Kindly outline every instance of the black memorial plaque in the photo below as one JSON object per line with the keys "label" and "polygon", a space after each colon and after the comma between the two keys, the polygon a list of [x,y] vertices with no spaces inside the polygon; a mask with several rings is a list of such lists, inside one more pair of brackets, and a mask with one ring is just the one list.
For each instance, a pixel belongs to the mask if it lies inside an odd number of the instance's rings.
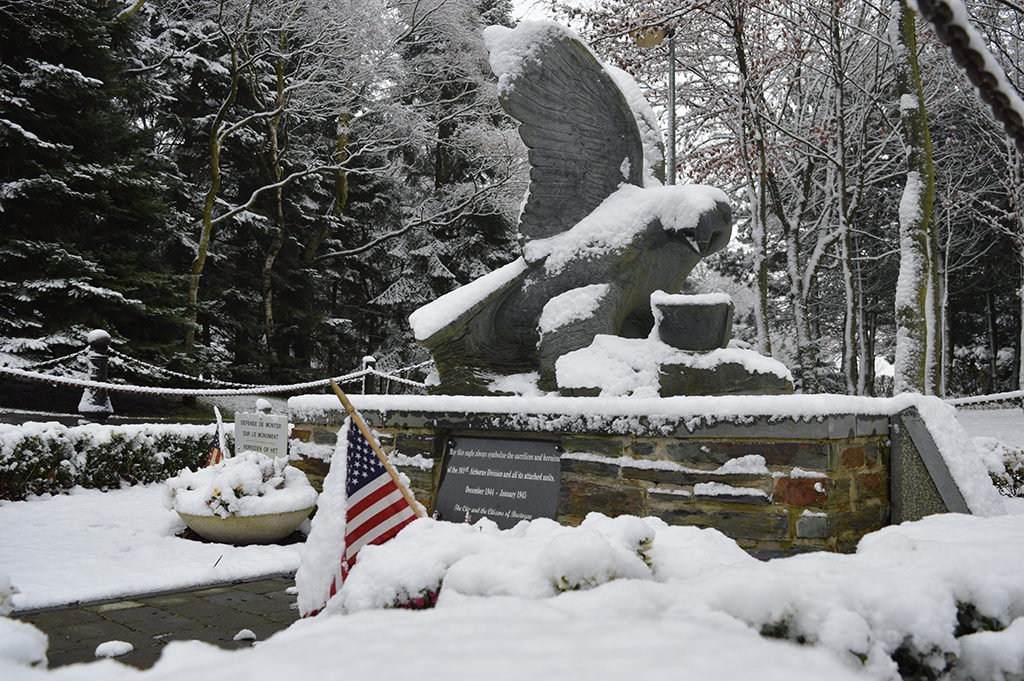
{"label": "black memorial plaque", "polygon": [[472,522],[486,515],[502,529],[511,528],[521,520],[529,520],[539,517],[555,519],[560,485],[560,447],[557,442],[487,438],[460,437],[450,440],[444,463],[444,469],[435,504],[435,511],[440,519],[455,522],[464,522],[468,516]]}

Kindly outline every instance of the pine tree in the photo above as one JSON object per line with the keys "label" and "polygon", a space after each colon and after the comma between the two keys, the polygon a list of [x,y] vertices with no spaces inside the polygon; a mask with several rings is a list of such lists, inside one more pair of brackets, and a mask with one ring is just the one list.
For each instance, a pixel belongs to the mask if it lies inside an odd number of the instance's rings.
{"label": "pine tree", "polygon": [[70,0],[58,3],[29,0],[0,5],[0,307],[0,350],[22,361],[50,356],[83,346],[85,331],[98,326],[131,343],[134,354],[146,355],[167,350],[180,328],[180,302],[172,270],[173,246],[168,234],[168,208],[163,199],[172,180],[167,166],[151,152],[153,141],[136,117],[150,91],[142,77],[127,74],[128,55],[134,54],[138,22],[115,20],[116,8],[101,0]]}
{"label": "pine tree", "polygon": [[[482,36],[483,27],[490,24],[510,25],[510,4],[504,0],[452,0],[403,40],[401,52],[406,72],[411,76],[404,89],[407,102],[425,112],[429,126],[427,138],[405,150],[412,184],[438,208],[468,202],[463,209],[448,215],[438,213],[438,217],[389,246],[388,257],[396,266],[396,275],[372,302],[391,320],[391,334],[378,353],[395,357],[393,364],[407,363],[427,356],[424,351],[413,343],[407,321],[409,314],[420,306],[513,260],[517,255],[513,207],[518,206],[524,188],[518,176],[520,145],[509,120],[500,110]],[[490,185],[493,189],[481,195],[479,190]]]}

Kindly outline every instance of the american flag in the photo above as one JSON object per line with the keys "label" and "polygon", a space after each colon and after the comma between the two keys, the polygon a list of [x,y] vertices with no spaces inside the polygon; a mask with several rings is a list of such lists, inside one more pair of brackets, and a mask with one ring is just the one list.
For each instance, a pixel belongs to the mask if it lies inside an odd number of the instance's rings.
{"label": "american flag", "polygon": [[217,437],[215,434],[214,438],[214,442],[211,443],[208,457],[206,461],[206,466],[209,467],[221,462],[223,459],[223,454],[217,443]]}
{"label": "american flag", "polygon": [[345,536],[345,552],[342,558],[341,575],[343,581],[356,560],[359,551],[367,544],[380,544],[392,538],[418,516],[410,505],[358,427],[350,423],[347,442],[346,490],[347,502]]}
{"label": "american flag", "polygon": [[378,457],[353,418],[349,417],[339,433],[337,447],[317,503],[318,509],[302,553],[302,558],[296,577],[299,610],[303,617],[313,616],[322,610],[347,577],[361,549],[368,544],[380,544],[395,536],[418,515]]}

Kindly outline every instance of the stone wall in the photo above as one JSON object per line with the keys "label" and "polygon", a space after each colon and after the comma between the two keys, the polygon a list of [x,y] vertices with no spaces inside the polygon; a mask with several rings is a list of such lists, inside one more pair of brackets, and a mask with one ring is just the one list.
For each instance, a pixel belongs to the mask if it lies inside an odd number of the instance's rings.
{"label": "stone wall", "polygon": [[[442,459],[446,440],[457,435],[508,438],[538,437],[559,441],[563,450],[557,521],[576,525],[590,512],[659,517],[669,524],[716,528],[756,556],[769,557],[813,550],[852,551],[861,536],[888,524],[890,516],[888,420],[886,416],[831,415],[808,420],[753,418],[745,422],[705,420],[698,424],[639,418],[582,417],[559,414],[520,414],[363,410],[363,414],[400,471],[409,476],[413,493],[432,512],[442,471]],[[316,423],[296,423],[292,437],[332,444],[341,421],[340,412]]]}
{"label": "stone wall", "polygon": [[[774,440],[762,434],[747,439],[681,438],[563,438],[567,451],[562,460],[562,485],[558,521],[577,524],[589,511],[659,517],[670,524],[715,528],[735,539],[744,548],[763,556],[788,554],[806,550],[851,550],[862,535],[886,525],[889,512],[886,438],[880,435],[840,440]],[[763,457],[766,465],[759,470],[729,464],[748,461],[755,456]],[[593,454],[602,447],[605,454]]]}

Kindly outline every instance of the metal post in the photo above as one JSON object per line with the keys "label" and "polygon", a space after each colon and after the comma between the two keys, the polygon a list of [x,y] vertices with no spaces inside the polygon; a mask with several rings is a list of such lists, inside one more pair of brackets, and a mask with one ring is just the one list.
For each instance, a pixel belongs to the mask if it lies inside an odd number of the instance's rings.
{"label": "metal post", "polygon": [[[90,367],[89,380],[99,382],[106,382],[108,377],[109,345],[111,338],[107,332],[98,329],[90,332],[87,337],[89,348],[87,356]],[[78,408],[79,413],[83,416],[82,423],[102,423],[114,413],[107,389],[100,388],[84,388]]]}
{"label": "metal post", "polygon": [[668,114],[669,128],[668,151],[668,163],[669,167],[668,180],[668,185],[675,185],[677,177],[676,164],[676,95],[675,72],[675,30],[672,26],[667,31],[669,42],[669,58],[668,79],[669,99]]}
{"label": "metal post", "polygon": [[[660,25],[650,25],[634,31],[632,35],[639,46],[646,49],[653,48],[661,44],[666,36],[669,40],[668,73],[668,121],[669,125],[666,164],[668,165],[667,184],[672,185],[676,184],[677,177],[676,164],[676,121],[675,110],[676,106],[675,79],[675,27]],[[640,18],[644,18],[646,13],[642,13]]]}
{"label": "metal post", "polygon": [[[362,394],[372,394],[376,391],[374,387],[375,383],[373,374],[367,374],[362,377]],[[368,355],[363,358],[362,370],[374,370],[376,363],[375,357]]]}

